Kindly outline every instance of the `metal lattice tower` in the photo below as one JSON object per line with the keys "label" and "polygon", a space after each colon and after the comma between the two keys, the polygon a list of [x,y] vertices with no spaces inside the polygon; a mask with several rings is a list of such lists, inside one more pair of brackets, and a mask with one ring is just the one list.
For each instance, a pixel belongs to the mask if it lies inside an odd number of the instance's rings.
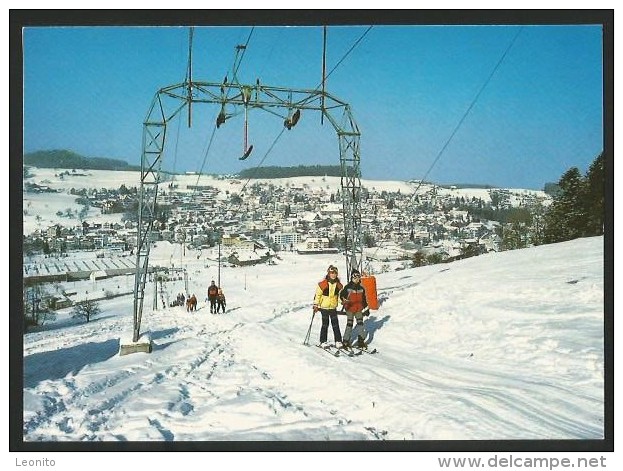
{"label": "metal lattice tower", "polygon": [[248,109],[259,109],[283,118],[276,110],[283,109],[289,111],[283,125],[289,129],[296,124],[301,111],[320,111],[323,118],[327,118],[337,133],[339,144],[341,171],[341,192],[343,208],[346,265],[348,278],[353,269],[362,269],[361,193],[360,151],[359,146],[360,132],[348,104],[334,97],[325,91],[297,89],[260,85],[259,81],[254,85],[245,85],[237,83],[213,83],[188,80],[182,83],[165,87],[156,93],[143,124],[143,132],[136,254],[136,269],[134,291],[134,320],[133,341],[137,342],[139,338],[150,249],[150,239],[155,219],[160,175],[168,123],[186,108],[190,126],[191,108],[194,103],[216,104],[221,106],[221,111],[217,119],[217,127],[228,119],[227,108],[244,107],[245,114]]}

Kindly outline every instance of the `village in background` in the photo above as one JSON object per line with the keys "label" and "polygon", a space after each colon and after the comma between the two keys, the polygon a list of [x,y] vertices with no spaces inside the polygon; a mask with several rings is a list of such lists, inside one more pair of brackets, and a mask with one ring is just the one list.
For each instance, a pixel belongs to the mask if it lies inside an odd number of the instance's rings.
{"label": "village in background", "polygon": [[[342,253],[344,232],[339,177],[326,176],[252,180],[231,176],[208,176],[189,173],[182,175],[167,175],[159,197],[156,222],[150,238],[155,247],[160,241],[179,245],[179,256],[149,268],[161,279],[183,279],[186,275],[182,260],[187,248],[207,262],[234,267],[273,262],[280,252],[294,252],[303,257],[314,253]],[[61,309],[83,300],[75,298],[79,291],[62,288],[61,283],[85,281],[91,282],[112,277],[134,275],[137,225],[137,200],[140,172],[24,167],[23,232],[23,272],[26,304],[33,306],[33,299],[38,299],[41,311]],[[494,251],[531,246],[538,235],[544,208],[551,203],[551,197],[541,190],[445,187],[417,181],[401,182],[362,180],[362,224],[364,247],[364,269],[372,273],[445,262]],[[97,293],[96,299],[130,293],[134,283],[127,280],[120,284],[118,292]],[[41,285],[52,284],[56,287],[41,294]]]}

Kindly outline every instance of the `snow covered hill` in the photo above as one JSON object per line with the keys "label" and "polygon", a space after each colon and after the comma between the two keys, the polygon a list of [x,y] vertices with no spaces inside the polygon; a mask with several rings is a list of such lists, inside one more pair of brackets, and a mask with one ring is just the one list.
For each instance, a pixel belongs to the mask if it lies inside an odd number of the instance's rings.
{"label": "snow covered hill", "polygon": [[[335,358],[315,347],[302,345],[312,318],[311,306],[315,285],[333,262],[345,273],[344,260],[334,255],[297,256],[286,252],[276,264],[240,268],[222,267],[221,280],[228,302],[226,314],[211,315],[205,301],[207,284],[217,276],[217,268],[188,251],[183,261],[190,275],[189,290],[199,298],[199,310],[190,314],[180,307],[151,310],[147,301],[141,328],[151,336],[154,352],[119,356],[119,341],[132,330],[132,294],[100,302],[102,314],[88,324],[71,319],[68,311],[61,311],[56,321],[24,336],[23,432],[25,442],[107,441],[116,442],[398,440],[498,440],[603,439],[604,431],[604,315],[604,267],[603,236],[508,252],[494,253],[451,263],[377,274],[376,278],[381,305],[365,322],[378,354]],[[171,259],[173,246],[159,243],[154,258]],[[318,314],[312,323],[312,344],[318,340],[320,321]],[[167,286],[172,297],[184,289],[181,282]],[[346,317],[339,317],[343,332]]]}

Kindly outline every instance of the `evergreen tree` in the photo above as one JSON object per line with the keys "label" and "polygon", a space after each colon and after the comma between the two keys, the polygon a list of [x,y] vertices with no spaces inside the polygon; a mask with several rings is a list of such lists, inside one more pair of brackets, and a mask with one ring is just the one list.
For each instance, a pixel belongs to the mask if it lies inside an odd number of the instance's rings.
{"label": "evergreen tree", "polygon": [[543,230],[543,242],[550,243],[570,240],[580,237],[594,236],[603,234],[604,228],[604,189],[605,181],[603,152],[601,153],[591,165],[586,177],[582,177],[578,169],[574,167],[568,170],[561,178],[558,184],[560,190],[543,218],[544,225]]}
{"label": "evergreen tree", "polygon": [[370,233],[366,232],[363,236],[363,242],[365,246],[369,248],[377,246],[376,245],[376,241],[374,237]]}
{"label": "evergreen tree", "polygon": [[577,167],[571,167],[561,178],[559,182],[560,190],[560,195],[555,199],[548,212],[545,219],[544,236],[544,242],[549,243],[571,240],[582,235],[583,218],[582,203],[582,177]]}
{"label": "evergreen tree", "polygon": [[432,265],[442,263],[444,258],[442,254],[440,253],[432,253],[426,257],[426,260],[427,264]]}
{"label": "evergreen tree", "polygon": [[586,235],[602,235],[604,231],[604,196],[605,184],[604,161],[603,153],[601,153],[590,166],[587,174],[586,181]]}
{"label": "evergreen tree", "polygon": [[427,264],[427,260],[425,255],[423,252],[417,251],[414,255],[412,262],[412,267],[419,267],[423,266]]}
{"label": "evergreen tree", "polygon": [[518,221],[515,221],[503,226],[501,246],[503,250],[512,250],[527,247],[527,226],[526,226]]}

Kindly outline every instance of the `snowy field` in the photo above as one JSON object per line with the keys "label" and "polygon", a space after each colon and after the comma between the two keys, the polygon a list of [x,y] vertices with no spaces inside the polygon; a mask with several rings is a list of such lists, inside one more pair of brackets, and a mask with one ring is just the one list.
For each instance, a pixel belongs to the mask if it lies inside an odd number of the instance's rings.
{"label": "snowy field", "polygon": [[[318,314],[311,325],[312,346],[302,345],[312,318],[311,304],[316,283],[333,262],[345,273],[343,258],[332,255],[301,256],[284,253],[275,265],[221,269],[221,283],[227,297],[227,314],[212,315],[205,302],[207,284],[218,276],[217,266],[191,250],[182,257],[177,246],[159,243],[153,252],[153,262],[179,259],[189,272],[189,291],[199,298],[199,311],[191,313],[180,307],[152,310],[153,286],[148,284],[141,331],[153,340],[153,352],[119,356],[119,341],[132,336],[132,294],[100,302],[102,314],[87,324],[71,318],[68,310],[59,311],[58,320],[24,336],[23,433],[25,442],[246,442],[411,441],[415,450],[419,441],[436,440],[601,440],[604,434],[604,258],[602,236],[527,249],[485,255],[457,262],[376,274],[380,306],[366,321],[371,347],[378,348],[378,354],[335,358],[312,345],[318,340],[320,321]],[[166,288],[172,297],[184,290],[183,281],[169,282]],[[98,289],[127,283],[125,279],[98,280]],[[346,317],[339,317],[343,333]]]}

